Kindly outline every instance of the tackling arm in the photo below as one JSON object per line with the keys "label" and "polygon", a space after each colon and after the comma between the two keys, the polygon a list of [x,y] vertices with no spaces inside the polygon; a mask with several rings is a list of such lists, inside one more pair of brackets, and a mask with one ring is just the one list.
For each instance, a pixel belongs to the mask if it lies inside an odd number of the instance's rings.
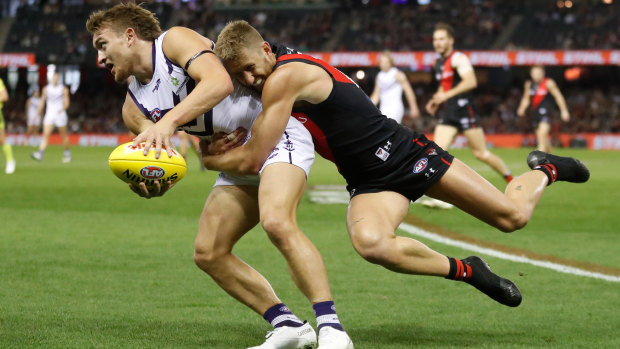
{"label": "tackling arm", "polygon": [[206,168],[216,170],[239,174],[255,174],[259,172],[269,154],[277,144],[287,125],[292,111],[293,105],[307,82],[308,77],[301,74],[296,74],[288,67],[282,67],[270,75],[265,83],[262,95],[263,109],[252,127],[250,140],[242,146],[233,149],[221,155],[213,155],[205,154],[202,159]]}

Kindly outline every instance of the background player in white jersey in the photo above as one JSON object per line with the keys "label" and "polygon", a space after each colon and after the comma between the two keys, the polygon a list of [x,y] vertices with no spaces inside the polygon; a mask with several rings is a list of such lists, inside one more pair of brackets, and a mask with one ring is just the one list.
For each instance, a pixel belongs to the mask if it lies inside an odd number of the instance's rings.
{"label": "background player in white jersey", "polygon": [[30,144],[30,138],[35,135],[39,133],[41,126],[41,116],[39,112],[39,107],[41,102],[41,98],[39,88],[33,90],[32,96],[29,97],[26,102],[27,126],[26,135],[28,144]]}
{"label": "background player in white jersey", "polygon": [[64,148],[62,162],[66,163],[70,162],[71,158],[69,147],[69,140],[67,132],[67,125],[68,119],[66,111],[70,105],[69,89],[60,82],[59,78],[59,74],[56,70],[53,74],[51,83],[44,87],[42,92],[40,105],[38,111],[41,116],[45,108],[45,115],[43,121],[43,137],[39,146],[39,150],[30,154],[32,158],[40,161],[43,159],[44,153],[49,141],[49,138],[55,127],[57,128],[60,135],[61,135]]}
{"label": "background player in white jersey", "polygon": [[403,92],[409,107],[409,116],[412,120],[418,118],[420,114],[416,99],[415,94],[405,74],[394,66],[393,59],[389,51],[385,50],[379,57],[379,63],[380,71],[376,77],[375,86],[370,97],[373,103],[379,106],[381,112],[388,117],[395,120],[399,123],[403,123],[403,118],[405,114],[405,108],[402,99]]}
{"label": "background player in white jersey", "polygon": [[454,28],[444,23],[438,23],[433,32],[433,45],[435,50],[439,55],[434,68],[435,78],[439,83],[439,88],[427,104],[426,109],[431,115],[435,115],[440,105],[445,104],[439,123],[435,128],[433,141],[443,149],[448,150],[454,139],[459,132],[463,132],[474,155],[477,159],[486,163],[503,177],[509,183],[513,178],[510,171],[501,158],[487,150],[483,128],[482,130],[471,92],[477,85],[477,82],[473,67],[469,59],[465,54],[454,50]]}
{"label": "background player in white jersey", "polygon": [[549,153],[553,150],[549,138],[551,127],[550,118],[550,114],[553,103],[552,98],[559,108],[562,121],[567,122],[571,119],[566,102],[559,88],[554,80],[545,76],[545,71],[543,66],[537,65],[531,67],[530,72],[531,80],[525,81],[524,92],[520,104],[517,111],[518,116],[524,117],[527,109],[531,104],[534,121],[533,121],[537,142],[537,149]]}
{"label": "background player in white jersey", "polygon": [[[260,221],[272,241],[284,255],[296,284],[313,305],[319,323],[333,328],[331,336],[323,338],[324,348],[349,348],[353,346],[338,346],[338,341],[350,341],[339,322],[334,307],[323,261],[318,251],[296,225],[296,209],[304,190],[306,177],[314,157],[313,147],[310,136],[299,123],[295,126],[286,129],[292,133],[282,135],[281,141],[262,170],[259,187],[257,177],[236,177],[221,173],[208,198],[201,216],[195,246],[194,260],[199,267],[210,275],[216,283],[232,296],[261,315],[274,326],[274,331],[260,348],[303,348],[316,346],[316,334],[310,325],[299,320],[279,299],[266,279],[232,253],[233,246],[242,236]],[[212,51],[213,42],[186,28],[175,27],[162,34],[157,20],[153,14],[134,4],[120,4],[108,10],[93,13],[87,23],[87,30],[93,34],[93,43],[98,52],[98,61],[108,67],[118,83],[134,75],[123,107],[123,119],[131,130],[139,134],[135,141],[157,142],[156,149],[170,146],[169,138],[177,128],[192,134],[205,138],[220,130],[229,132],[241,125],[248,129],[261,108],[260,101],[248,88],[233,88],[231,78]],[[139,187],[130,186],[136,193],[148,198],[161,195],[173,187],[169,182],[149,192],[142,182]],[[232,146],[238,133],[232,133]]]}
{"label": "background player in white jersey", "polygon": [[5,132],[5,124],[3,114],[2,112],[3,104],[8,101],[9,98],[7,90],[2,79],[0,77],[0,146],[2,146],[3,151],[5,155],[6,162],[5,173],[10,174],[14,173],[16,164],[15,159],[14,161],[11,145],[6,141]]}

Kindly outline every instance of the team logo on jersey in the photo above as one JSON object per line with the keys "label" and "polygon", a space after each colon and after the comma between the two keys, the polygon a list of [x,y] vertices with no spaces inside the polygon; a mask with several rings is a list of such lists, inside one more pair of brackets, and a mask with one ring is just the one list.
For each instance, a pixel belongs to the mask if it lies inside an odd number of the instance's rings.
{"label": "team logo on jersey", "polygon": [[180,82],[178,78],[174,77],[171,77],[171,80],[170,80],[172,84],[176,87],[178,86]]}
{"label": "team logo on jersey", "polygon": [[154,180],[159,179],[165,176],[165,170],[160,167],[156,166],[145,166],[147,167],[143,167],[140,171],[140,175],[146,179],[150,179]]}
{"label": "team logo on jersey", "polygon": [[154,108],[150,113],[151,120],[155,122],[158,122],[161,118],[162,117],[161,112],[158,108]]}
{"label": "team logo on jersey", "polygon": [[418,160],[414,166],[413,168],[413,172],[415,173],[419,173],[423,171],[427,166],[428,164],[428,160],[427,158],[423,158],[419,160]]}
{"label": "team logo on jersey", "polygon": [[384,149],[380,147],[380,149],[379,147],[375,153],[376,156],[382,160],[385,161],[387,160],[390,154],[389,152],[388,152]]}
{"label": "team logo on jersey", "polygon": [[289,140],[287,140],[284,145],[284,149],[290,152],[294,150],[295,150],[293,143]]}

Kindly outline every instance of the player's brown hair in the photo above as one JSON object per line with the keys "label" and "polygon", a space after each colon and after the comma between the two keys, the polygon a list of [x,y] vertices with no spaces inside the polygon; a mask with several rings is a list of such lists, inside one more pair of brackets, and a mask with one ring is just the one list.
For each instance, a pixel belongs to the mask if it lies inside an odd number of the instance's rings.
{"label": "player's brown hair", "polygon": [[222,30],[218,36],[214,51],[218,57],[224,61],[231,61],[239,57],[242,49],[245,48],[252,48],[262,44],[265,41],[258,31],[247,22],[243,20],[236,20],[228,23]]}
{"label": "player's brown hair", "polygon": [[440,22],[438,23],[437,23],[434,29],[434,33],[435,32],[439,30],[445,30],[449,37],[454,38],[454,36],[455,32],[453,27],[448,24],[444,22]]}
{"label": "player's brown hair", "polygon": [[152,12],[134,3],[129,2],[118,4],[111,8],[94,12],[90,15],[86,23],[86,28],[90,34],[94,34],[106,25],[117,34],[124,32],[128,28],[133,28],[139,38],[145,40],[155,40],[162,32],[159,21]]}

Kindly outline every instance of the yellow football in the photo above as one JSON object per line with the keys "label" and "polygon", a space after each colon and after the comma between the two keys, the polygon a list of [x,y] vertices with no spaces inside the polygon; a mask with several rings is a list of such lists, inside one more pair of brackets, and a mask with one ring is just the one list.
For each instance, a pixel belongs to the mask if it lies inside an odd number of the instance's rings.
{"label": "yellow football", "polygon": [[[186,162],[182,156],[174,149],[168,150],[162,150],[159,159],[155,158],[155,151],[153,146],[146,157],[143,153],[145,144],[141,143],[134,147],[132,146],[132,142],[128,142],[117,147],[110,155],[108,160],[110,168],[115,175],[126,183],[132,183],[137,184],[143,181],[148,188],[153,188],[156,180],[163,184],[168,181],[175,183],[182,179],[186,172]],[[173,157],[168,157],[170,152]]]}

